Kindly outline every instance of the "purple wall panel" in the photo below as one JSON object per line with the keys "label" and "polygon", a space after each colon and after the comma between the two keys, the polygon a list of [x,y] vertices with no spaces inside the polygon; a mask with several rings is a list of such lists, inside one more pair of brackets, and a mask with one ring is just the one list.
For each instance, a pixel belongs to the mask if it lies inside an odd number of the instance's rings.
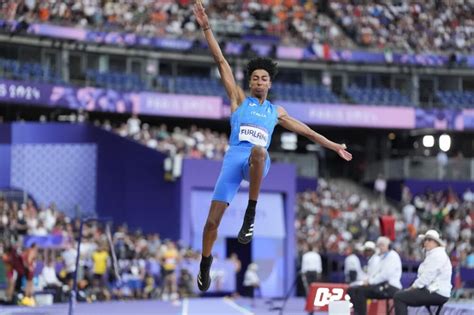
{"label": "purple wall panel", "polygon": [[103,216],[114,217],[116,222],[126,222],[132,228],[140,228],[145,232],[159,232],[164,238],[179,239],[179,223],[180,215],[178,205],[179,197],[175,191],[179,187],[174,183],[164,181],[163,161],[165,156],[157,151],[148,148],[142,145],[98,129],[96,137],[99,149],[98,157],[97,210]]}
{"label": "purple wall panel", "polygon": [[53,123],[49,123],[45,124],[41,123],[15,123],[11,125],[12,134],[11,139],[13,144],[37,144],[46,143],[50,144],[57,143],[87,143],[94,142],[93,133],[94,128],[86,124]]}
{"label": "purple wall panel", "polygon": [[9,124],[4,124],[0,123],[0,143],[4,143],[9,144],[11,141],[11,125]]}
{"label": "purple wall panel", "polygon": [[[178,185],[164,181],[163,166],[164,155],[134,142],[86,124],[64,124],[17,123],[13,124],[0,125],[0,142],[4,131],[12,130],[11,144],[70,143],[96,143],[98,147],[97,162],[96,205],[98,215],[110,217],[118,224],[125,222],[132,228],[140,228],[145,232],[158,232],[165,238],[178,239],[180,235],[179,224],[180,219]],[[6,162],[0,160],[0,176],[2,176],[2,169],[8,168],[8,174],[7,179],[0,179],[0,183],[10,184],[10,168]],[[0,153],[10,155],[7,149],[2,149]]]}
{"label": "purple wall panel", "polygon": [[11,158],[11,145],[7,144],[0,144],[0,188],[7,188],[11,186],[10,180]]}
{"label": "purple wall panel", "polygon": [[317,190],[318,182],[317,178],[302,177],[298,177],[297,180],[297,192],[304,192],[308,190],[313,191]]}
{"label": "purple wall panel", "polygon": [[446,190],[451,187],[458,195],[462,195],[469,187],[474,192],[474,182],[470,181],[448,181],[426,180],[417,180],[411,179],[405,181],[404,184],[409,187],[413,195],[423,194],[428,190],[435,191]]}

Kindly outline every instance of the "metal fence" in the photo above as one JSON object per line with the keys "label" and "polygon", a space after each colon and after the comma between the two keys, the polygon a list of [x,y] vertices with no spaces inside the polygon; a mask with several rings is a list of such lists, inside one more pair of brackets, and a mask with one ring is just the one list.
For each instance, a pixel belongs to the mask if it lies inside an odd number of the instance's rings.
{"label": "metal fence", "polygon": [[439,164],[436,158],[428,157],[405,157],[407,158],[393,159],[388,159],[370,164],[364,175],[364,181],[374,181],[379,174],[383,174],[387,179],[404,179],[408,178],[415,179],[421,179],[456,180],[467,180],[474,181],[474,159],[450,160],[449,159],[446,165]]}

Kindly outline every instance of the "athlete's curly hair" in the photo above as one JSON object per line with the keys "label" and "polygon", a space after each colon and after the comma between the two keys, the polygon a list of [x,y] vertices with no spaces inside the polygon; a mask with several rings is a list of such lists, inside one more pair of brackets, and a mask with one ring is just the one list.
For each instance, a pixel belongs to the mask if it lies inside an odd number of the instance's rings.
{"label": "athlete's curly hair", "polygon": [[278,64],[271,59],[269,58],[256,57],[258,58],[251,59],[248,63],[247,66],[247,76],[250,77],[253,72],[258,69],[262,69],[268,72],[269,75],[271,80],[273,81],[278,72],[277,65]]}

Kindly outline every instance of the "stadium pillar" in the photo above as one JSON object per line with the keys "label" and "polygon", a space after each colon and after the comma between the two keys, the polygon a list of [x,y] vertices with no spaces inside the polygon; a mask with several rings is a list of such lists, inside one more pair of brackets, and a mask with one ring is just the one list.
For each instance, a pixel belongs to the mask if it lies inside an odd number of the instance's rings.
{"label": "stadium pillar", "polygon": [[414,73],[413,73],[411,77],[411,100],[414,104],[418,104],[419,100],[419,78],[418,74]]}

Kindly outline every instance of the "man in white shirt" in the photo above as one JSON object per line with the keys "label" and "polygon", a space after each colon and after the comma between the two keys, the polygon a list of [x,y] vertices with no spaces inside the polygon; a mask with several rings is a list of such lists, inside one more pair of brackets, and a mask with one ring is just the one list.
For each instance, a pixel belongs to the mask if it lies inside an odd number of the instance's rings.
{"label": "man in white shirt", "polygon": [[354,315],[366,315],[366,310],[367,299],[385,299],[392,298],[396,292],[400,290],[402,286],[400,281],[402,273],[402,265],[400,257],[396,251],[389,249],[390,241],[387,237],[379,237],[377,240],[377,246],[379,250],[380,260],[377,270],[366,280],[365,280],[363,285],[351,287],[348,289],[348,293],[354,306]]}
{"label": "man in white shirt", "polygon": [[322,272],[322,264],[321,257],[317,251],[316,247],[311,247],[309,251],[302,255],[302,263],[301,272],[304,286],[307,293],[309,292],[309,287],[312,283],[318,281],[319,277]]}
{"label": "man in white shirt", "polygon": [[385,200],[385,192],[387,187],[387,183],[386,180],[382,174],[379,174],[377,179],[375,180],[374,184],[374,188],[377,193],[378,193],[380,202],[384,202]]}
{"label": "man in white shirt", "polygon": [[367,266],[365,272],[365,280],[368,280],[372,276],[378,271],[378,265],[380,262],[380,257],[376,252],[376,247],[375,243],[371,241],[366,241],[368,242],[365,242],[363,247],[364,251],[364,255],[368,258],[368,261]]}
{"label": "man in white shirt", "polygon": [[74,274],[76,268],[76,264],[77,252],[73,245],[68,243],[66,246],[66,250],[62,253],[62,257],[64,262],[66,273],[66,281],[70,288],[72,289]]}
{"label": "man in white shirt", "polygon": [[244,286],[245,296],[253,298],[251,303],[253,308],[255,305],[255,291],[258,290],[259,292],[260,298],[261,296],[260,285],[260,280],[257,272],[258,270],[258,266],[256,263],[253,263],[249,264],[246,271],[244,275],[243,288]]}
{"label": "man in white shirt", "polygon": [[363,272],[359,257],[353,252],[353,245],[349,245],[346,249],[345,254],[347,255],[344,261],[344,273],[346,282],[352,285],[359,285],[361,280],[363,280],[364,276],[364,272]]}
{"label": "man in white shirt", "polygon": [[426,252],[424,261],[419,265],[417,278],[411,287],[405,290],[396,293],[394,297],[396,315],[406,315],[408,306],[442,305],[447,302],[451,294],[451,287],[452,265],[444,247],[445,243],[441,240],[438,232],[434,230],[428,230],[425,234],[419,236],[422,240],[424,248]]}
{"label": "man in white shirt", "polygon": [[62,284],[57,277],[55,269],[55,264],[52,259],[48,259],[46,264],[43,268],[40,277],[40,282],[44,289],[49,289],[54,291],[54,302],[60,302],[61,298]]}

